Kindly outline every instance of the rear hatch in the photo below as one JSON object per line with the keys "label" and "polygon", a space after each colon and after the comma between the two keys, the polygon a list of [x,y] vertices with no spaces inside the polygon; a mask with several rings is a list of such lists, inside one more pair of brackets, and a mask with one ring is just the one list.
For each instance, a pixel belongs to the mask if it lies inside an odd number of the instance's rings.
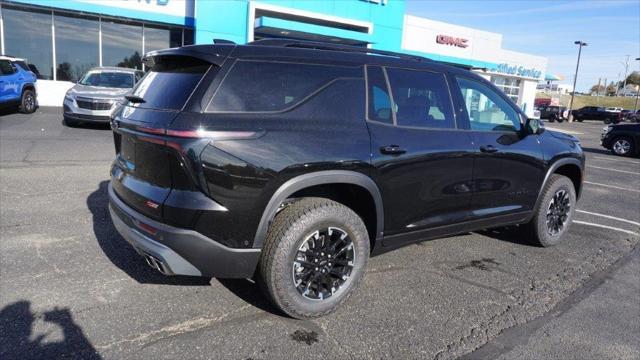
{"label": "rear hatch", "polygon": [[165,204],[173,189],[184,190],[198,190],[198,181],[189,172],[189,168],[185,165],[187,154],[181,153],[179,144],[174,142],[167,135],[167,129],[171,123],[181,112],[194,92],[207,74],[213,71],[217,72],[218,65],[204,56],[191,56],[180,53],[181,48],[147,55],[146,60],[150,70],[136,86],[123,105],[114,112],[112,123],[116,153],[116,157],[111,171],[112,185],[117,196],[127,204],[145,215],[162,221]]}

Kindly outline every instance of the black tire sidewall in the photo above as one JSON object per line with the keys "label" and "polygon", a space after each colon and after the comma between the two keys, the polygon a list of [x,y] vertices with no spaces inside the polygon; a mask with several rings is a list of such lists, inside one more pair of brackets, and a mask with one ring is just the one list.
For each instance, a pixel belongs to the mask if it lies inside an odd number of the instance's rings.
{"label": "black tire sidewall", "polygon": [[[22,113],[29,114],[35,112],[36,107],[35,100],[35,93],[31,90],[28,89],[23,91],[20,104],[20,110]],[[33,108],[29,109],[26,108],[25,103],[28,96],[30,96],[34,98],[34,104]]]}
{"label": "black tire sidewall", "polygon": [[[540,245],[547,247],[557,245],[562,239],[567,232],[572,222],[577,204],[576,201],[576,194],[573,183],[567,177],[559,175],[552,175],[549,185],[546,187],[544,195],[536,211],[533,221],[535,236]],[[564,227],[562,231],[556,235],[552,235],[547,232],[546,214],[549,204],[556,192],[562,189],[566,190],[570,197],[570,210]]]}
{"label": "black tire sidewall", "polygon": [[[278,243],[273,253],[274,258],[268,269],[271,281],[268,285],[274,304],[294,318],[307,318],[320,316],[331,312],[345,300],[357,288],[365,272],[370,249],[368,236],[366,228],[358,216],[352,210],[340,205],[339,209],[331,208],[312,209],[297,219],[293,223]],[[297,251],[307,237],[316,231],[329,227],[337,227],[345,230],[353,242],[355,251],[355,260],[351,275],[341,288],[338,293],[324,300],[312,300],[303,297],[296,288],[293,281],[292,270],[293,264]]]}

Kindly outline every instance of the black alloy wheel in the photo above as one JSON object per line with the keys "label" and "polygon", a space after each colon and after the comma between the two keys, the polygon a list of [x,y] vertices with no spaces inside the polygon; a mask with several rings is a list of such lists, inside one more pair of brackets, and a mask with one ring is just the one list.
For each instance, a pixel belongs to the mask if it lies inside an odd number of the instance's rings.
{"label": "black alloy wheel", "polygon": [[566,190],[560,189],[553,196],[548,206],[546,217],[547,230],[549,235],[556,236],[564,230],[571,208],[570,197]]}
{"label": "black alloy wheel", "polygon": [[329,227],[317,231],[307,237],[298,249],[292,268],[293,274],[293,280],[297,290],[303,297],[313,300],[324,300],[343,290],[343,285],[351,275],[355,258],[353,243],[346,231],[336,227]]}

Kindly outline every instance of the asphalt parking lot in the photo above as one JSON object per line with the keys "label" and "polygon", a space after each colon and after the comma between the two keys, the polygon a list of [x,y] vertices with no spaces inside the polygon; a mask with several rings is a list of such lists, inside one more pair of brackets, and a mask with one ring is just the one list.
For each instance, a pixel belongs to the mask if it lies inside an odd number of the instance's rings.
{"label": "asphalt parking lot", "polygon": [[111,133],[107,127],[68,128],[61,124],[60,109],[42,108],[32,115],[8,114],[0,117],[0,359],[54,358],[160,358],[282,359],[389,358],[449,359],[464,356],[474,359],[568,358],[583,359],[640,359],[640,249],[635,250],[640,239],[640,159],[614,157],[598,145],[602,122],[548,124],[553,128],[571,132],[580,138],[587,156],[587,180],[574,222],[564,243],[550,250],[530,245],[508,231],[484,231],[420,243],[371,259],[362,287],[336,313],[313,321],[292,320],[279,314],[262,296],[256,285],[246,280],[225,280],[162,276],[151,269],[115,231],[108,215],[106,189],[109,167],[114,153]]}

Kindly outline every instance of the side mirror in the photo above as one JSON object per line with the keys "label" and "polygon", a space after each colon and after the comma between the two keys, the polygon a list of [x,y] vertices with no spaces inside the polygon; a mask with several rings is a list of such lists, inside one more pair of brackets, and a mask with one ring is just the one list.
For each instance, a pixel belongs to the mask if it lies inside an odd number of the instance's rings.
{"label": "side mirror", "polygon": [[528,118],[525,126],[528,134],[537,134],[535,135],[541,134],[545,131],[544,124],[540,119],[532,118]]}

